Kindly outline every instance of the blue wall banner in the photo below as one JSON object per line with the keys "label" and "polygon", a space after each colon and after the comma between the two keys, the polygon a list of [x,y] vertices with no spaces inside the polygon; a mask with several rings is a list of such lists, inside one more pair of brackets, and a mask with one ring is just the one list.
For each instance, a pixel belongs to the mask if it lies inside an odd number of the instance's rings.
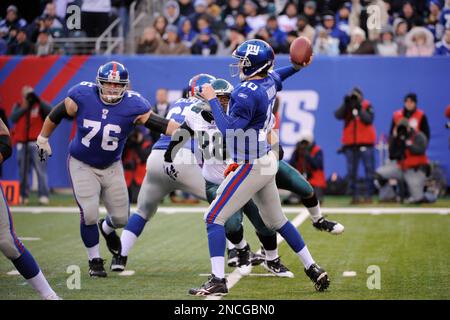
{"label": "blue wall banner", "polygon": [[[342,103],[344,95],[356,86],[362,89],[366,98],[373,104],[377,137],[388,134],[393,112],[403,107],[403,97],[410,92],[417,92],[419,108],[425,111],[431,127],[431,139],[427,154],[430,159],[439,162],[447,171],[448,182],[450,181],[449,158],[449,144],[450,130],[445,128],[445,109],[450,103],[450,59],[443,57],[419,58],[356,57],[316,57],[312,65],[285,81],[283,91],[279,93],[280,103],[279,115],[281,120],[280,135],[288,159],[302,131],[309,130],[314,132],[316,141],[324,150],[326,175],[336,172],[343,177],[346,173],[344,156],[336,153],[341,145],[342,122],[334,119],[334,111]],[[181,90],[185,87],[192,76],[198,73],[207,73],[230,80],[233,84],[237,84],[238,79],[230,78],[229,65],[234,59],[223,57],[203,57],[193,56],[185,57],[140,55],[142,56],[26,57],[0,57],[0,92],[4,107],[9,115],[13,103],[19,99],[22,85],[30,83],[43,98],[54,104],[62,100],[72,86],[82,81],[95,81],[96,71],[101,64],[111,60],[119,61],[129,69],[132,89],[139,92],[153,103],[156,90],[160,88],[168,88],[172,100],[181,96]],[[72,123],[63,121],[50,139],[54,154],[49,160],[49,187],[70,187],[66,166],[67,152]],[[3,165],[3,178],[9,180],[18,179],[18,168],[14,153],[13,157]],[[290,64],[288,56],[277,56],[274,66],[279,67]]]}

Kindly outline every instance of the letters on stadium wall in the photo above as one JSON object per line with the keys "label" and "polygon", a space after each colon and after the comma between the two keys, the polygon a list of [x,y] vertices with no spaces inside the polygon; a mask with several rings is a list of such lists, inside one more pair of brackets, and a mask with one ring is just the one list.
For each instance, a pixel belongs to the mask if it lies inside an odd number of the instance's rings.
{"label": "letters on stadium wall", "polygon": [[[375,112],[375,124],[377,131],[377,140],[383,135],[387,135],[394,110],[401,108],[405,94],[412,91],[418,93],[418,106],[425,111],[429,119],[432,134],[428,155],[431,160],[440,162],[446,169],[450,182],[449,157],[449,130],[445,128],[446,119],[444,113],[446,106],[450,104],[450,59],[444,57],[428,58],[337,57],[332,58],[316,57],[312,65],[284,82],[284,91],[279,94],[280,102],[279,114],[281,122],[280,133],[282,142],[286,151],[286,159],[290,156],[301,132],[305,130],[313,131],[317,142],[324,149],[325,161],[325,170],[328,177],[333,172],[345,175],[345,158],[336,152],[340,146],[342,123],[334,118],[333,112],[342,102],[343,96],[355,86],[360,87],[368,100],[372,102]],[[0,60],[0,92],[3,106],[9,115],[12,105],[20,99],[20,90],[23,85],[32,85],[43,98],[53,104],[63,99],[69,88],[80,81],[94,81],[98,65],[110,60],[116,60],[125,64],[130,72],[132,89],[139,92],[153,103],[156,89],[164,87],[170,90],[170,97],[177,98],[192,76],[198,73],[208,73],[218,77],[224,77],[236,85],[238,80],[230,78],[228,65],[233,62],[231,58],[217,57],[110,56],[92,56],[8,57],[2,56]],[[67,147],[72,127],[71,123],[64,121],[51,139],[54,155],[50,160],[49,181],[51,187],[69,187],[69,182],[66,167]],[[5,179],[18,179],[17,162],[14,157],[5,163],[3,172]],[[288,65],[289,61],[287,56],[278,56],[275,62],[276,67]]]}

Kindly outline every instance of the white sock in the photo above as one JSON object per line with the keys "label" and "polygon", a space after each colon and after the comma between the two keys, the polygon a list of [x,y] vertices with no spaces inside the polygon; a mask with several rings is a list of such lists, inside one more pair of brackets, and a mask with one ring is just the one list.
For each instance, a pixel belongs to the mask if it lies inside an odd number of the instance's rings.
{"label": "white sock", "polygon": [[305,245],[303,249],[298,252],[297,253],[305,268],[308,269],[311,265],[315,263],[315,262],[310,253],[306,245]]}
{"label": "white sock", "polygon": [[216,277],[220,278],[224,278],[225,276],[225,266],[224,257],[220,256],[215,256],[217,257],[211,257],[210,261],[211,259],[212,272]]}
{"label": "white sock", "polygon": [[87,251],[89,260],[91,260],[95,258],[100,258],[99,245],[99,244],[96,245],[92,247],[88,248],[87,247]]}
{"label": "white sock", "polygon": [[227,240],[227,246],[228,250],[231,250],[235,248],[235,246],[231,241]]}
{"label": "white sock", "polygon": [[116,230],[115,229],[111,227],[107,224],[106,219],[102,224],[102,228],[104,232],[108,235],[112,233],[112,232]]}
{"label": "white sock", "polygon": [[235,244],[236,248],[238,249],[242,249],[246,247],[247,245],[247,243],[245,239],[243,239],[237,244]]}
{"label": "white sock", "polygon": [[322,219],[322,214],[321,212],[319,202],[316,206],[308,208],[306,209],[308,210],[311,217],[314,223],[318,221],[321,217]]}
{"label": "white sock", "polygon": [[50,286],[43,274],[41,270],[36,276],[32,278],[27,280],[27,281],[40,296],[43,299],[45,299],[52,295],[56,295],[56,294]]}
{"label": "white sock", "polygon": [[137,239],[137,236],[132,232],[127,230],[123,230],[121,236],[121,255],[126,257],[127,256],[128,256],[130,250],[131,250],[135,243]]}
{"label": "white sock", "polygon": [[278,249],[274,249],[276,250],[265,250],[265,259],[268,261],[272,261],[278,258]]}

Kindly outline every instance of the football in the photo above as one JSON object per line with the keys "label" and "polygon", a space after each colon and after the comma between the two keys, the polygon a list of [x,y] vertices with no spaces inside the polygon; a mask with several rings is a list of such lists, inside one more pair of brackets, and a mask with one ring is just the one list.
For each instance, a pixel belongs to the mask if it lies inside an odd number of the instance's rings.
{"label": "football", "polygon": [[295,63],[300,65],[307,62],[311,59],[312,53],[312,48],[311,43],[309,39],[303,36],[296,38],[292,43],[290,47],[290,55],[291,61]]}

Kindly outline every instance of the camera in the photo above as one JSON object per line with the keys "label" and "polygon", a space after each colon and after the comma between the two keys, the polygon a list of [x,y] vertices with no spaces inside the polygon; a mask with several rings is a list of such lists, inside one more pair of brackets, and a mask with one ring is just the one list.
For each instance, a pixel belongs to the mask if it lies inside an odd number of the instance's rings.
{"label": "camera", "polygon": [[26,99],[30,108],[31,107],[35,104],[38,103],[40,103],[40,99],[39,98],[33,90],[26,95]]}
{"label": "camera", "polygon": [[406,140],[408,130],[406,125],[405,125],[402,124],[397,127],[397,135],[400,140]]}

